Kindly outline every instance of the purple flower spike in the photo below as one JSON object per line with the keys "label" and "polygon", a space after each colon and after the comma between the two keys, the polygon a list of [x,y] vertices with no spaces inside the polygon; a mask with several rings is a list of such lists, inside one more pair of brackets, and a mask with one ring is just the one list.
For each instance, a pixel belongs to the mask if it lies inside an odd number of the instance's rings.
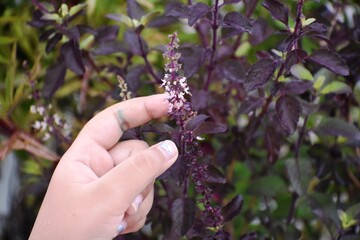
{"label": "purple flower spike", "polygon": [[191,94],[188,86],[186,77],[180,75],[179,70],[181,69],[181,65],[178,61],[181,55],[177,50],[179,46],[179,40],[176,32],[169,35],[170,43],[166,47],[167,51],[163,54],[164,58],[168,60],[168,62],[165,66],[165,74],[161,86],[165,88],[166,97],[169,103],[168,114],[176,121],[177,125],[183,127],[185,123],[186,119],[195,114],[191,107],[190,102],[187,101],[186,96]]}

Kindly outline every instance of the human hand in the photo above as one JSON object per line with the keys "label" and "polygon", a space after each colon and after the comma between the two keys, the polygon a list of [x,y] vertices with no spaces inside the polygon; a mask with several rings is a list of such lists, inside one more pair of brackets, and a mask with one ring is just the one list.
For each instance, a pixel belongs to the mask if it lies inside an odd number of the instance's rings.
{"label": "human hand", "polygon": [[127,233],[139,230],[144,224],[153,202],[153,181],[174,163],[178,154],[175,144],[167,140],[149,148],[144,141],[136,140],[118,142],[124,130],[144,124],[152,119],[162,117],[167,113],[168,105],[163,94],[146,97],[136,98],[116,104],[99,113],[85,125],[74,142],[61,159],[53,175],[29,239],[84,239],[88,240],[97,239],[112,239],[120,233]]}

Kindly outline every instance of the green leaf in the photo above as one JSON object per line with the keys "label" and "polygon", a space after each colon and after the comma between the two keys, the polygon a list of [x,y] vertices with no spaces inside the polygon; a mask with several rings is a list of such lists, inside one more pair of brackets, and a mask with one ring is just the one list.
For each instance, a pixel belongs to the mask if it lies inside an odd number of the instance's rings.
{"label": "green leaf", "polygon": [[314,89],[318,90],[321,89],[325,82],[326,78],[327,77],[320,75],[322,76],[318,76],[314,82],[314,86],[313,84]]}
{"label": "green leaf", "polygon": [[346,210],[346,214],[352,218],[356,218],[360,213],[360,203],[357,203]]}
{"label": "green leaf", "polygon": [[275,196],[280,193],[286,191],[286,186],[282,178],[272,175],[274,176],[267,176],[259,178],[251,183],[252,187],[250,187],[248,191],[249,193],[250,194],[267,197],[271,197]]}
{"label": "green leaf", "polygon": [[114,20],[118,22],[123,23],[128,27],[131,28],[133,27],[133,22],[131,18],[125,15],[121,14],[109,14],[106,16],[110,19]]}
{"label": "green leaf", "polygon": [[16,41],[16,38],[3,36],[0,36],[0,45],[3,45],[13,43]]}
{"label": "green leaf", "polygon": [[322,94],[337,93],[337,94],[350,93],[352,92],[351,88],[346,84],[343,82],[338,81],[334,81],[324,87],[320,92]]}
{"label": "green leaf", "polygon": [[69,15],[69,16],[73,16],[74,15],[85,8],[87,5],[88,4],[84,3],[82,4],[78,4],[70,8]]}
{"label": "green leaf", "polygon": [[310,162],[306,159],[299,159],[297,164],[296,159],[293,158],[286,160],[286,168],[291,184],[292,187],[299,196],[306,194],[308,186],[310,182],[310,178],[309,171],[311,171],[311,166]]}
{"label": "green leaf", "polygon": [[140,22],[142,25],[147,26],[148,23],[156,17],[160,15],[160,12],[156,11],[157,12],[152,12],[141,17]]}
{"label": "green leaf", "polygon": [[298,79],[305,80],[313,81],[314,79],[313,75],[311,74],[309,70],[308,70],[301,64],[296,64],[291,67],[290,72],[291,72],[293,76],[297,77]]}
{"label": "green leaf", "polygon": [[5,90],[6,88],[5,97],[6,95],[5,99],[6,105],[9,106],[11,105],[13,101],[14,89],[14,85],[16,69],[16,57],[17,49],[17,45],[16,42],[13,46],[11,55],[11,59],[7,70],[5,82]]}

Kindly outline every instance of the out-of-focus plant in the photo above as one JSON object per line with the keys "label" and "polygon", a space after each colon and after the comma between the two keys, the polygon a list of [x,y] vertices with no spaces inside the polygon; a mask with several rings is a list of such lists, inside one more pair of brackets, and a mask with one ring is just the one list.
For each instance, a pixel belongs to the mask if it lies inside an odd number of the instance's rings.
{"label": "out-of-focus plant", "polygon": [[[95,112],[116,101],[138,96],[159,92],[163,83],[171,91],[175,85],[185,93],[178,100],[176,107],[180,112],[187,109],[198,113],[181,118],[174,117],[167,122],[162,121],[128,131],[122,139],[138,138],[153,142],[167,138],[173,139],[179,147],[180,155],[174,166],[157,181],[154,205],[145,228],[136,234],[125,236],[126,239],[150,239],[160,237],[167,239],[203,239],[207,238],[232,239],[357,239],[359,235],[360,167],[359,155],[360,87],[359,81],[360,51],[360,8],[356,1],[253,0],[173,1],[158,0],[96,1],[55,1],[43,2],[32,0],[34,11],[30,20],[28,10],[18,19],[14,19],[21,6],[9,6],[3,13],[0,23],[0,43],[7,49],[0,53],[0,74],[6,84],[0,85],[0,125],[3,138],[1,154],[5,155],[11,149],[25,149],[27,175],[35,173],[43,177],[53,170],[45,161],[37,161],[38,170],[34,171],[33,159],[57,159],[70,143],[69,136],[59,131],[47,140],[35,129],[42,126],[38,114],[52,105],[52,111],[45,114],[53,117],[53,123],[70,124],[74,136],[81,127]],[[177,31],[181,44],[174,55],[166,53],[167,35]],[[201,216],[206,207],[220,210],[225,225],[211,223],[210,218],[219,214]],[[175,76],[171,75],[169,64],[164,73],[163,53],[174,63],[180,64]],[[37,177],[30,186],[39,186],[40,181]],[[31,192],[38,200],[42,194]],[[26,21],[38,30],[25,26]],[[37,114],[30,114],[31,105]],[[39,34],[40,43],[34,39]]]}

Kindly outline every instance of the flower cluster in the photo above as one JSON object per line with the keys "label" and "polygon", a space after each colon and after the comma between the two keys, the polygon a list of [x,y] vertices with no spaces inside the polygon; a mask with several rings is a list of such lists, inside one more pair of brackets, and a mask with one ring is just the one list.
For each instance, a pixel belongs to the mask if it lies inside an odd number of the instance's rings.
{"label": "flower cluster", "polygon": [[122,100],[126,100],[131,99],[131,95],[132,93],[128,89],[127,83],[125,81],[122,77],[118,75],[117,77],[118,81],[118,86],[120,89],[120,93],[119,95]]}
{"label": "flower cluster", "polygon": [[194,182],[196,191],[203,196],[199,201],[204,207],[203,215],[205,224],[216,229],[219,233],[220,232],[224,222],[220,206],[212,206],[213,196],[213,192],[207,184],[208,180],[208,163],[198,161],[203,157],[203,153],[199,148],[197,140],[204,140],[194,134],[194,132],[186,129],[185,123],[197,114],[192,108],[190,103],[185,97],[191,95],[187,81],[187,79],[178,72],[181,70],[181,65],[178,61],[181,56],[181,54],[177,52],[179,45],[179,40],[176,32],[168,36],[171,42],[166,47],[166,51],[163,55],[168,61],[165,66],[165,74],[161,86],[165,88],[166,97],[169,104],[168,115],[175,120],[180,129],[179,135],[180,137],[179,141],[184,147],[180,148],[180,155],[182,155],[185,160],[189,170],[189,174]]}
{"label": "flower cluster", "polygon": [[171,117],[175,120],[178,125],[183,127],[187,119],[191,116],[195,115],[195,112],[193,112],[190,104],[185,97],[187,95],[191,95],[187,81],[186,77],[180,75],[179,70],[181,69],[181,65],[178,61],[181,56],[182,55],[176,51],[179,46],[179,40],[176,32],[169,35],[170,43],[166,47],[166,52],[163,54],[164,58],[168,60],[168,62],[165,66],[165,74],[161,86],[165,88],[165,92],[167,95],[167,99],[169,103],[169,107],[168,112]]}
{"label": "flower cluster", "polygon": [[[41,120],[36,120],[32,125],[33,128],[42,134],[42,140],[45,141],[49,140],[52,135],[59,136],[60,134],[62,138],[64,138],[63,135],[67,135],[70,131],[70,127],[66,122],[62,120],[58,114],[49,114],[52,108],[51,104],[46,107],[43,105],[31,105],[30,110],[31,114],[36,114],[42,118]],[[67,140],[68,139],[61,139],[63,140]],[[67,133],[62,133],[63,131]]]}

